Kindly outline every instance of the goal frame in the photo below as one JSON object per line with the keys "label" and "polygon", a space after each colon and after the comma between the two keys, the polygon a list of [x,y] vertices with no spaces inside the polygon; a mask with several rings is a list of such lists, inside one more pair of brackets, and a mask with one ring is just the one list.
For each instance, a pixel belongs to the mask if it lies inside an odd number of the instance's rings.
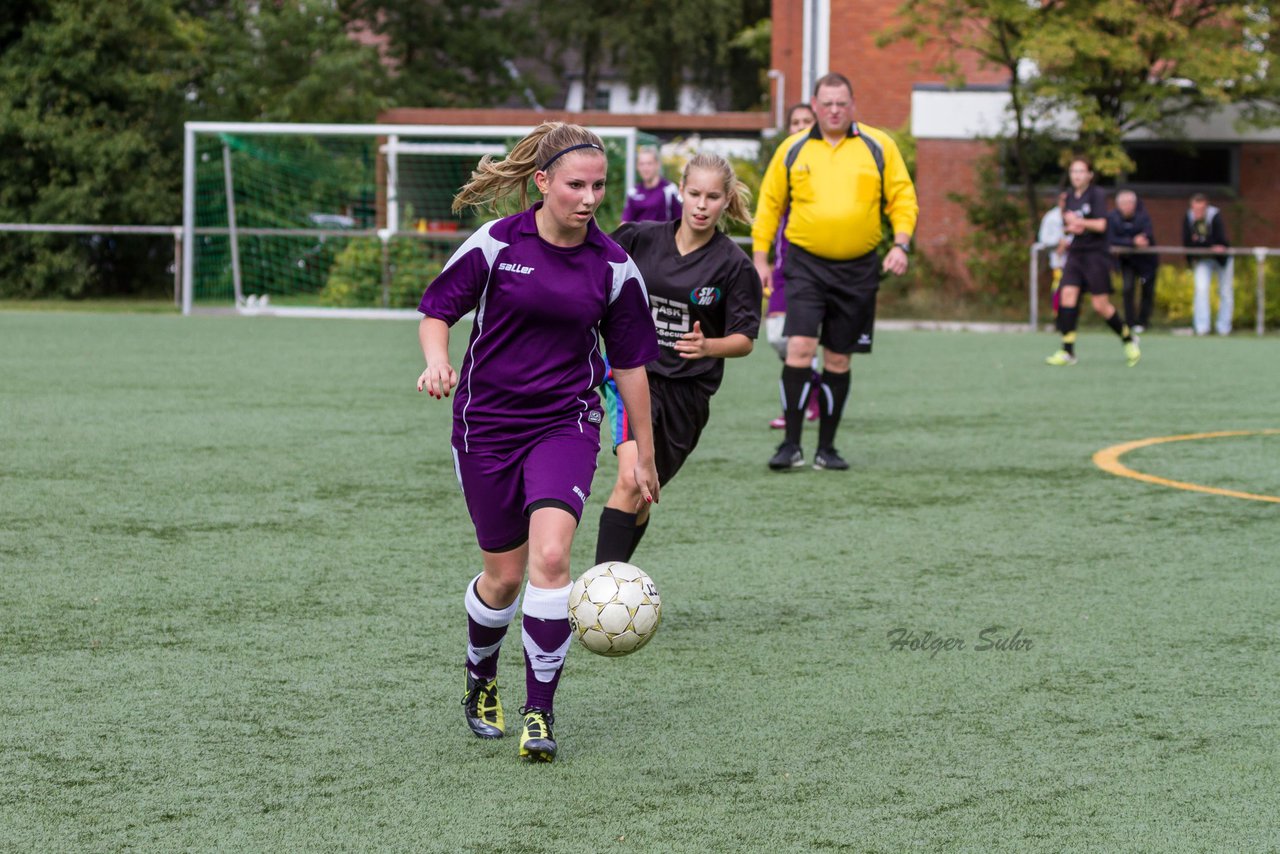
{"label": "goal frame", "polygon": [[[185,122],[184,127],[181,282],[182,286],[181,306],[183,315],[191,315],[194,307],[194,269],[196,236],[210,231],[196,227],[196,186],[197,134],[356,136],[380,137],[379,154],[387,159],[387,168],[382,170],[388,208],[387,227],[377,230],[376,235],[386,247],[393,236],[405,236],[411,232],[398,231],[398,199],[396,158],[402,153],[412,155],[414,143],[401,143],[400,138],[428,136],[439,139],[474,140],[497,137],[523,137],[535,128],[531,125],[445,125],[226,122]],[[384,309],[293,308],[273,307],[267,309],[236,304],[236,310],[242,313],[333,317],[344,315],[362,317],[414,315],[413,311],[391,311]],[[639,129],[632,127],[590,127],[592,131],[603,138],[622,139],[625,144],[624,192],[634,184]],[[330,234],[322,229],[290,229],[287,233]],[[349,230],[332,232],[333,236],[356,236]]]}

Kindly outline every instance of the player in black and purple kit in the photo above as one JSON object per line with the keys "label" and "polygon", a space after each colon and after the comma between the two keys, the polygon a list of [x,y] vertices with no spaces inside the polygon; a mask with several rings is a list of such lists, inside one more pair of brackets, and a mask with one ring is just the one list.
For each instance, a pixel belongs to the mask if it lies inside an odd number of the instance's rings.
{"label": "player in black and purple kit", "polygon": [[[461,245],[422,297],[419,335],[427,365],[417,385],[439,400],[455,389],[452,443],[455,467],[482,554],[483,570],[468,586],[465,596],[468,632],[464,713],[471,730],[482,739],[502,737],[504,721],[496,683],[498,652],[515,612],[527,570],[522,623],[527,696],[518,755],[549,762],[555,757],[553,702],[570,639],[568,611],[570,549],[596,466],[602,408],[596,389],[606,372],[599,343],[607,344],[618,389],[633,416],[632,429],[638,445],[634,475],[645,503],[658,499],[645,364],[660,355],[641,274],[622,248],[598,229],[593,216],[605,193],[606,159],[599,137],[575,125],[549,122],[539,126],[500,162],[486,156],[453,202],[455,211],[469,205],[494,207],[515,194],[527,205],[527,183],[531,176],[544,199],[523,212],[483,225]],[[449,327],[473,310],[476,316],[460,371],[453,370],[448,353]]]}
{"label": "player in black and purple kit", "polygon": [[680,218],[682,210],[679,191],[676,185],[662,176],[660,161],[656,150],[650,147],[639,149],[636,158],[636,167],[640,180],[627,194],[621,218],[623,222],[661,221],[668,222]]}
{"label": "player in black and purple kit", "polygon": [[1069,165],[1068,176],[1073,190],[1067,194],[1063,216],[1065,231],[1073,236],[1067,252],[1067,258],[1061,279],[1057,326],[1062,335],[1062,348],[1047,358],[1046,363],[1052,366],[1069,366],[1077,363],[1074,349],[1079,313],[1078,301],[1082,288],[1089,291],[1093,308],[1122,340],[1127,363],[1131,368],[1140,360],[1140,350],[1128,326],[1124,324],[1110,299],[1112,262],[1107,234],[1107,214],[1105,193],[1092,183],[1093,173],[1089,161],[1077,156]]}
{"label": "player in black and purple kit", "polygon": [[[658,479],[664,486],[674,477],[695,447],[709,417],[710,400],[722,382],[724,359],[749,355],[760,326],[762,285],[750,258],[717,227],[722,217],[750,223],[749,192],[737,179],[729,163],[719,155],[699,154],[687,164],[681,186],[685,209],[679,222],[624,224],[612,235],[634,259],[645,279],[662,355],[647,366]],[[638,451],[636,413],[624,396],[620,406],[616,391],[606,384],[605,397],[610,413],[619,474],[601,517],[595,561],[629,560],[647,527],[650,507],[642,499],[643,490],[633,475]],[[615,352],[607,351],[612,364]]]}

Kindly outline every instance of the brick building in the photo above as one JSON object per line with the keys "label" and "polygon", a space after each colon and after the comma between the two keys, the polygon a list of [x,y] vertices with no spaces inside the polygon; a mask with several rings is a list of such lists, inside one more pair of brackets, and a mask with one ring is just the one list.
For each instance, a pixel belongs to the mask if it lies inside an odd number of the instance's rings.
{"label": "brick building", "polygon": [[[975,60],[961,61],[967,87],[949,90],[932,70],[938,55],[904,41],[882,49],[876,45],[876,35],[891,24],[897,3],[872,0],[774,0],[772,59],[776,89],[787,103],[807,99],[813,80],[830,70],[843,73],[854,82],[858,120],[889,129],[909,129],[917,139],[917,189],[922,207],[916,246],[944,265],[956,258],[956,239],[968,231],[962,208],[947,199],[949,193],[967,193],[975,189],[976,161],[990,150],[983,138],[997,133],[1004,123],[1008,81],[1002,73],[979,67]],[[1280,129],[1242,133],[1235,128],[1231,110],[1208,121],[1189,123],[1185,130],[1195,153],[1158,139],[1133,139],[1130,152],[1140,166],[1131,185],[1145,200],[1161,244],[1180,243],[1181,223],[1191,192],[1206,192],[1223,210],[1237,245],[1280,245]],[[1051,198],[1054,187],[1044,186],[1045,198]]]}

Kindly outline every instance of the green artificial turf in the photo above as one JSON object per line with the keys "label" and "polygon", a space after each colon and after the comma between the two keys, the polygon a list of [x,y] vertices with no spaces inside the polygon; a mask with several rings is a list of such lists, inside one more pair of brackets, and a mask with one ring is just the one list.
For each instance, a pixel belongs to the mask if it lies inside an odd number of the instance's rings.
{"label": "green artificial turf", "polygon": [[[587,852],[1278,850],[1280,662],[1275,624],[1280,505],[1194,493],[1111,476],[1090,463],[1095,450],[1144,437],[1280,427],[1280,340],[1146,337],[1142,364],[1127,370],[1113,336],[1084,334],[1076,368],[1046,368],[1053,336],[881,332],[873,358],[856,358],[853,391],[838,444],[853,471],[769,473],[779,363],[769,347],[731,365],[696,454],[665,491],[636,561],[653,575],[664,597],[663,628],[639,655],[612,661],[573,649],[556,706],[561,754],[553,766],[522,766],[514,738],[481,742],[462,723],[463,591],[479,560],[448,452],[449,406],[413,391],[421,360],[413,323],[0,312],[0,850],[369,850]],[[1280,434],[1152,445],[1125,456],[1126,466],[1171,479],[1280,496]],[[607,450],[574,552],[576,573],[591,564],[598,511],[613,475]],[[511,728],[524,695],[518,630],[511,632],[499,671]],[[895,630],[964,642],[964,649],[894,649]],[[1024,648],[978,650],[982,631],[991,630]]]}

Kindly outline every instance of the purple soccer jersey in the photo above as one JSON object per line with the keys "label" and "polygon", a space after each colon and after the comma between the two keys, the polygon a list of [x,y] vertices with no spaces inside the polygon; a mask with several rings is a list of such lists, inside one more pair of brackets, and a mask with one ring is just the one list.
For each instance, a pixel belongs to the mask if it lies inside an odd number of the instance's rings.
{"label": "purple soccer jersey", "polygon": [[425,292],[418,310],[451,326],[469,312],[475,311],[475,319],[455,391],[452,445],[459,450],[498,452],[522,447],[552,430],[567,427],[586,433],[604,418],[596,388],[604,378],[601,337],[614,365],[621,368],[639,367],[661,355],[642,276],[628,255],[590,221],[585,242],[575,247],[557,247],[539,238],[535,218],[540,202],[524,212],[485,224],[465,241]]}
{"label": "purple soccer jersey", "polygon": [[772,274],[772,290],[768,299],[767,312],[771,314],[776,313],[785,313],[786,309],[784,262],[789,243],[785,235],[789,214],[789,208],[782,213],[774,245],[774,253],[775,259]]}
{"label": "purple soccer jersey", "polygon": [[660,221],[669,221],[680,218],[682,214],[682,204],[680,200],[678,186],[664,178],[660,178],[658,183],[652,188],[646,188],[642,183],[638,183],[627,194],[621,219],[625,222]]}

